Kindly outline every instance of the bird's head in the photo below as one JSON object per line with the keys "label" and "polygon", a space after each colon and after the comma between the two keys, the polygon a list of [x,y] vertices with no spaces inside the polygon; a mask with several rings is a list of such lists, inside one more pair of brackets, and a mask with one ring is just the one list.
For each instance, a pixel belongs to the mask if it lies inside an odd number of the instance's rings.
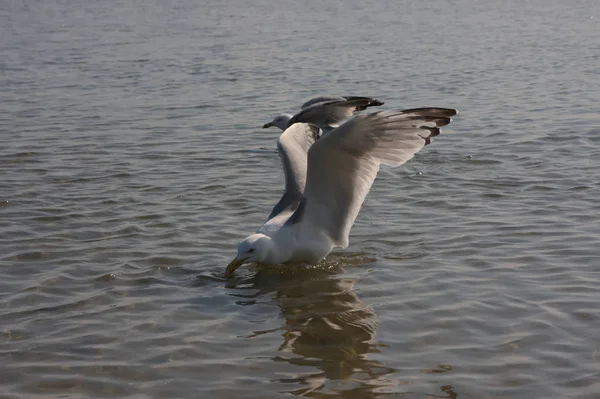
{"label": "bird's head", "polygon": [[272,126],[278,127],[282,130],[284,130],[288,127],[288,123],[292,117],[292,115],[287,114],[283,114],[276,117],[270,122],[266,123],[263,127],[264,128],[268,128]]}
{"label": "bird's head", "polygon": [[225,274],[227,276],[232,275],[235,270],[245,263],[264,263],[269,256],[272,244],[271,239],[263,234],[252,234],[239,243],[238,249],[238,253],[235,259],[227,266]]}

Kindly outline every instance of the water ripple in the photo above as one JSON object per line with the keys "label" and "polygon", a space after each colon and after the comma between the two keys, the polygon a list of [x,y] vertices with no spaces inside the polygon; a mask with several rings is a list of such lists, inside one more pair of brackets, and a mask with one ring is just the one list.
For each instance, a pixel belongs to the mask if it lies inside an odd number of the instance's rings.
{"label": "water ripple", "polygon": [[[600,229],[597,173],[599,154],[597,54],[597,20],[591,0],[568,5],[536,2],[459,2],[394,5],[388,2],[274,4],[268,1],[202,4],[187,1],[163,4],[85,2],[74,7],[54,2],[12,3],[4,7],[0,67],[3,71],[0,164],[0,308],[1,339],[0,391],[7,397],[175,397],[248,398],[289,396],[363,398],[530,398],[595,398],[600,390],[598,240]],[[382,169],[353,229],[350,249],[337,250],[317,266],[290,269],[251,265],[227,280],[223,272],[241,238],[261,224],[283,189],[283,177],[275,146],[278,132],[260,127],[279,112],[287,112],[314,95],[377,95],[388,109],[437,105],[459,108],[460,114],[436,141],[400,169]],[[434,14],[436,29],[422,29]]]}

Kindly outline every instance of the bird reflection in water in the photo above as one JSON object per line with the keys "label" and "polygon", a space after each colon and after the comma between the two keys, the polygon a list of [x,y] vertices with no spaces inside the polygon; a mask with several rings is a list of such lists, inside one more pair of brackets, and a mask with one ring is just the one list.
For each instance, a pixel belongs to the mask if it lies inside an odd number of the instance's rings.
{"label": "bird reflection in water", "polygon": [[[283,382],[298,383],[305,386],[290,393],[306,395],[310,392],[346,391],[345,397],[350,397],[353,391],[360,397],[387,382],[381,378],[393,371],[377,361],[368,359],[368,354],[378,350],[374,342],[376,330],[376,318],[372,308],[361,301],[354,291],[355,279],[330,277],[316,280],[306,280],[302,283],[285,291],[278,291],[277,296],[285,321],[284,341],[279,349],[282,354],[273,360],[300,366],[312,366],[320,371],[290,376],[281,380]],[[288,356],[284,353],[290,353],[296,356]]]}
{"label": "bird reflection in water", "polygon": [[[376,389],[391,385],[385,376],[395,371],[370,358],[367,354],[379,352],[374,340],[376,332],[376,316],[372,308],[361,301],[355,291],[356,279],[347,277],[341,267],[328,265],[329,267],[309,270],[298,270],[292,273],[282,275],[276,272],[261,269],[254,278],[259,291],[274,291],[274,299],[279,305],[284,319],[283,334],[283,342],[279,348],[279,354],[272,359],[276,362],[283,362],[296,366],[315,369],[305,373],[285,373],[285,378],[279,378],[279,382],[299,385],[302,387],[285,392],[297,395],[312,397],[343,393],[343,397],[352,398],[376,397]],[[354,263],[369,263],[370,260],[360,256],[349,260]]]}

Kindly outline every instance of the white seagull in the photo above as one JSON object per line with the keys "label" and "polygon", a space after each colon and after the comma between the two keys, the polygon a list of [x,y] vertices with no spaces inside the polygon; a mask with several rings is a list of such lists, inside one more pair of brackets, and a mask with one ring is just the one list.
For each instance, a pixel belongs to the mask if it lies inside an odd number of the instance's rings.
{"label": "white seagull", "polygon": [[453,109],[437,108],[417,108],[399,111],[385,111],[358,116],[321,136],[319,127],[305,123],[294,123],[283,132],[278,141],[278,148],[285,174],[285,192],[271,213],[265,224],[239,244],[237,256],[226,268],[226,276],[230,275],[244,263],[272,264],[301,263],[315,264],[326,256],[336,247],[347,248],[349,241],[349,233],[365,198],[371,187],[381,164],[398,167],[410,159],[436,136],[440,134],[440,127],[448,125],[457,111]]}
{"label": "white seagull", "polygon": [[320,127],[323,132],[327,132],[337,127],[340,122],[358,112],[372,106],[382,106],[384,103],[376,99],[368,97],[348,96],[344,97],[326,96],[321,96],[310,99],[301,106],[301,111],[294,115],[288,114],[282,114],[276,117],[270,122],[266,123],[262,128],[267,128],[274,126],[279,128],[284,131],[293,124],[298,122],[311,123]]}

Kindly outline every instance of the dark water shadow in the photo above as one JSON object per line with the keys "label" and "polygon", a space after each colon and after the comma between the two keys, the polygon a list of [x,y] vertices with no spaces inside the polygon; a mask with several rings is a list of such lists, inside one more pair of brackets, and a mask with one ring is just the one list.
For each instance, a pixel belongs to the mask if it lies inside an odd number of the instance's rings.
{"label": "dark water shadow", "polygon": [[[291,389],[280,392],[299,396],[320,397],[332,395],[350,398],[367,398],[379,396],[374,390],[391,383],[384,377],[394,371],[380,362],[369,358],[369,354],[378,353],[380,348],[375,341],[377,324],[376,315],[372,307],[364,303],[356,293],[357,279],[350,277],[346,270],[348,266],[369,264],[374,260],[363,254],[349,254],[345,256],[333,256],[323,263],[311,268],[296,268],[287,272],[274,268],[258,268],[252,277],[240,279],[233,283],[235,287],[253,289],[252,297],[262,297],[269,293],[279,306],[283,323],[281,327],[282,342],[278,349],[278,354],[272,358],[273,362],[296,366],[303,372],[279,374],[274,382],[293,385]],[[272,330],[257,333],[271,333]]]}

